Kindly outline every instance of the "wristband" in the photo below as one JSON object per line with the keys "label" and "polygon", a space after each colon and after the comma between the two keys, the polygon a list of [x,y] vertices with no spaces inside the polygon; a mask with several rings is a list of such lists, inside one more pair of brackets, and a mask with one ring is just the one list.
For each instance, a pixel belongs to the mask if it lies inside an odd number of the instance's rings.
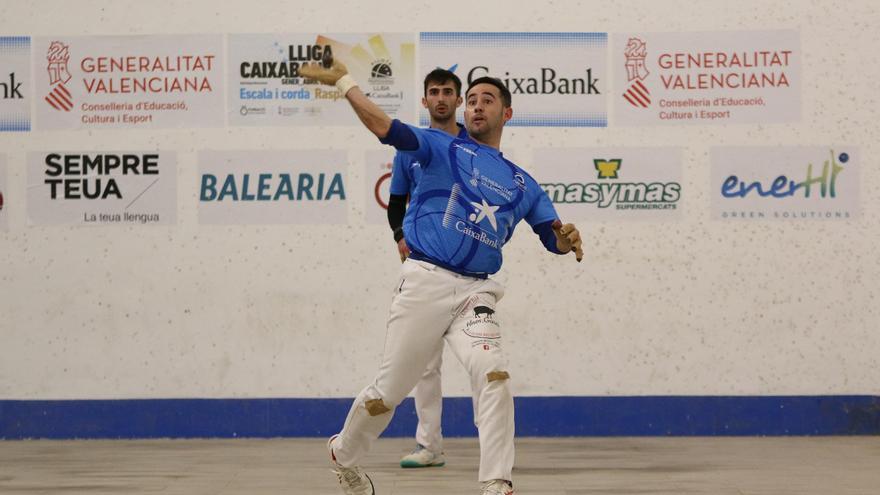
{"label": "wristband", "polygon": [[349,90],[359,85],[357,83],[354,79],[350,74],[346,74],[336,81],[335,85],[340,92],[345,96]]}
{"label": "wristband", "polygon": [[404,236],[403,230],[402,227],[398,227],[394,229],[393,234],[395,242],[399,242]]}

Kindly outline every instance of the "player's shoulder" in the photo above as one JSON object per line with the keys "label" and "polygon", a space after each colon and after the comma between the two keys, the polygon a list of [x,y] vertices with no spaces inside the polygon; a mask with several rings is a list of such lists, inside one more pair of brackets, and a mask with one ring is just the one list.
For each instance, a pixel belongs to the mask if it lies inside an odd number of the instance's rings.
{"label": "player's shoulder", "polygon": [[503,158],[506,163],[514,170],[514,177],[516,181],[527,187],[539,187],[539,184],[535,178],[525,170],[521,167],[506,158]]}
{"label": "player's shoulder", "polygon": [[418,128],[423,134],[426,138],[437,141],[448,142],[454,140],[455,138],[444,131],[439,129],[429,128]]}

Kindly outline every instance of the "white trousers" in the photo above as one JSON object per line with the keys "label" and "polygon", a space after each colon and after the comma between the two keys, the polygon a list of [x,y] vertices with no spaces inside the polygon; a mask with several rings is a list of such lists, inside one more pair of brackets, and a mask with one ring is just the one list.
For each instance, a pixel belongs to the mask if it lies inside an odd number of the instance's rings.
{"label": "white trousers", "polygon": [[376,379],[358,394],[349,412],[342,430],[333,445],[337,462],[346,467],[359,465],[372,444],[390,423],[394,410],[418,382],[445,340],[470,377],[474,408],[474,421],[478,428],[481,453],[479,475],[480,482],[495,479],[512,480],[511,473],[514,461],[514,421],[513,400],[509,385],[509,376],[502,351],[500,326],[494,316],[496,304],[503,296],[504,289],[497,281],[490,279],[483,280],[459,275],[422,261],[407,260],[402,266],[400,279],[392,301],[382,362]]}
{"label": "white trousers", "polygon": [[441,421],[442,415],[442,387],[441,372],[443,349],[443,340],[441,340],[420,379],[413,391],[415,406],[418,422],[415,438],[417,443],[437,455],[443,452]]}

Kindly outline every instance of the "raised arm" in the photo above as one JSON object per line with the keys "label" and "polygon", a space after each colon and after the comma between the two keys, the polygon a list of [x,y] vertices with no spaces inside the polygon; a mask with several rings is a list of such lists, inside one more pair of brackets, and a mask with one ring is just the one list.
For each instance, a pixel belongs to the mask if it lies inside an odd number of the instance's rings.
{"label": "raised arm", "polygon": [[335,85],[344,95],[365,127],[380,139],[385,138],[388,134],[393,120],[363,93],[357,85],[356,81],[349,75],[346,66],[337,60],[334,60],[331,66],[327,68],[319,64],[309,64],[302,67],[299,72],[301,76],[315,79],[326,85]]}

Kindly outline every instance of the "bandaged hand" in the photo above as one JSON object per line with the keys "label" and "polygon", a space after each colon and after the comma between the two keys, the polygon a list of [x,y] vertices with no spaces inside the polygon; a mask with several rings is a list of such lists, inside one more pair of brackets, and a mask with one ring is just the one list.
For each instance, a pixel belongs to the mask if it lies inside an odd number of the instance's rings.
{"label": "bandaged hand", "polygon": [[299,75],[306,78],[314,79],[326,85],[335,85],[344,95],[353,87],[358,85],[349,74],[346,66],[341,62],[334,59],[330,67],[325,67],[321,64],[306,64],[299,69]]}
{"label": "bandaged hand", "polygon": [[563,224],[558,218],[551,226],[556,237],[557,249],[564,254],[574,250],[577,262],[581,262],[583,258],[582,240],[578,230],[572,223]]}

